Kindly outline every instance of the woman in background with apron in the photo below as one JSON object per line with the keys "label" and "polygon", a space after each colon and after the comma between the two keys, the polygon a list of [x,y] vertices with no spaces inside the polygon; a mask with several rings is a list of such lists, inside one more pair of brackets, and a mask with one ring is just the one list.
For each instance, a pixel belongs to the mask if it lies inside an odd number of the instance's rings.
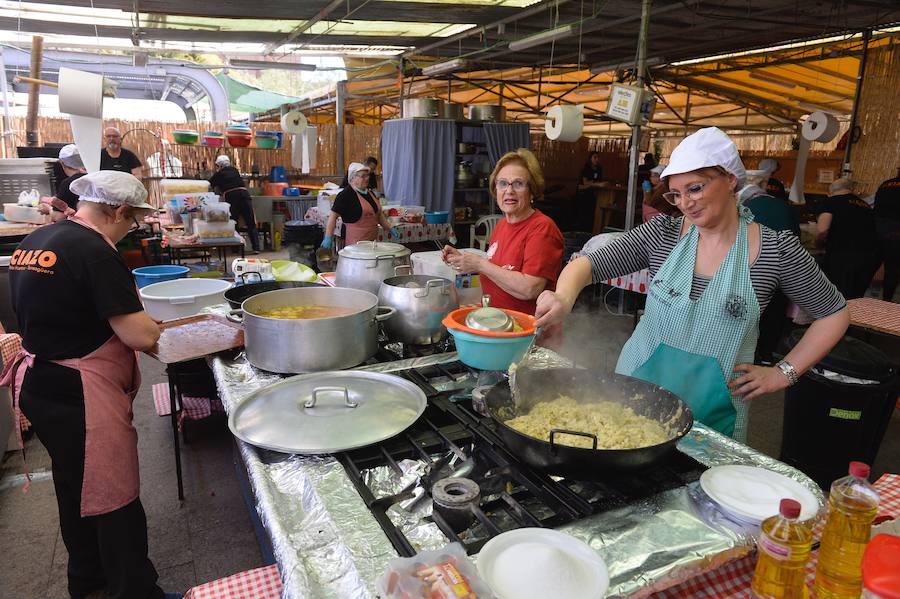
{"label": "woman in background with apron", "polygon": [[[705,128],[684,139],[674,152],[662,176],[671,189],[664,197],[679,208],[684,216],[658,216],[597,251],[569,263],[560,275],[555,292],[546,291],[537,299],[537,327],[559,322],[570,312],[580,291],[588,284],[649,268],[653,278],[648,290],[645,314],[619,356],[616,372],[654,383],[680,396],[691,408],[697,420],[718,431],[745,442],[749,400],[787,387],[829,352],[845,332],[850,320],[844,299],[790,232],[778,233],[753,222],[752,213],[737,204],[734,190],[744,183],[745,170],[733,142],[717,128]],[[778,288],[816,319],[794,349],[773,368],[752,365],[760,315]]]}
{"label": "woman in background with apron", "polygon": [[1,384],[11,384],[15,400],[50,455],[62,537],[68,552],[68,591],[72,598],[82,598],[104,587],[112,599],[159,599],[181,596],[163,593],[156,583],[158,574],[148,557],[146,518],[139,496],[140,489],[136,431],[132,424],[132,402],[141,382],[135,351],[152,348],[160,336],[159,326],[144,312],[132,276],[115,246],[136,222],[152,210],[142,183],[131,174],[107,170],[88,174],[71,183],[71,191],[80,197],[77,212],[68,219],[39,229],[24,239],[9,261],[11,293],[22,336],[23,349],[7,367]]}
{"label": "woman in background with apron", "polygon": [[342,219],[344,226],[344,245],[348,246],[364,240],[373,241],[377,239],[379,225],[395,239],[400,239],[399,229],[391,226],[384,214],[377,198],[371,190],[367,188],[370,171],[369,167],[361,163],[354,162],[349,165],[347,176],[349,184],[336,197],[329,215],[321,247],[328,249],[333,248],[333,239],[338,217]]}
{"label": "woman in background with apron", "polygon": [[252,250],[251,254],[258,254],[260,250],[259,235],[252,204],[252,198],[244,185],[244,181],[239,171],[231,165],[230,157],[221,154],[215,160],[216,172],[209,180],[211,189],[218,190],[221,197],[221,201],[229,204],[231,219],[238,223],[239,218],[243,217],[251,243]]}

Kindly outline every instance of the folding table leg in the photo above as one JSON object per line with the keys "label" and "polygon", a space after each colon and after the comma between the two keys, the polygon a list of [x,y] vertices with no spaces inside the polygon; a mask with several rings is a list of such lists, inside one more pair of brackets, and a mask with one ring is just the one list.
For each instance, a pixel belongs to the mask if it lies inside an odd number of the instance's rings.
{"label": "folding table leg", "polygon": [[[184,501],[184,495],[181,458],[180,449],[180,441],[178,431],[178,419],[177,406],[183,405],[183,401],[180,396],[181,390],[177,369],[169,367],[167,370],[169,384],[170,412],[173,435],[176,470],[178,496],[179,500]],[[176,405],[176,393],[178,401]]]}

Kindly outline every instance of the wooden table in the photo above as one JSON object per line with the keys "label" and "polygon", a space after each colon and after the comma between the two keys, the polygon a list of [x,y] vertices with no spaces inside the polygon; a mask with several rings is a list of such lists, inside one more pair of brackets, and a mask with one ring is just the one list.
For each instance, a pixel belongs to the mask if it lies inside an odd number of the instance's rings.
{"label": "wooden table", "polygon": [[202,258],[211,257],[213,249],[217,252],[219,258],[225,265],[225,271],[227,274],[229,266],[226,257],[229,248],[233,248],[239,250],[241,259],[245,257],[245,247],[243,242],[238,240],[225,242],[184,244],[169,242],[167,249],[171,263],[174,264],[181,264],[182,259],[198,257]]}

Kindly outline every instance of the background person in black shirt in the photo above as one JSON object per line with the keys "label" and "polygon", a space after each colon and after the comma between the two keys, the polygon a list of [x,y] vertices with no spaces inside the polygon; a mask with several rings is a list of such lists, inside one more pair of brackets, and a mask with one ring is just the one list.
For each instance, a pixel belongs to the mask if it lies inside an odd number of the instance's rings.
{"label": "background person in black shirt", "polygon": [[586,187],[605,187],[609,185],[603,179],[602,167],[600,164],[600,152],[591,152],[586,163],[581,172],[581,186]]}
{"label": "background person in black shirt", "polygon": [[873,208],[853,193],[854,182],[844,177],[833,182],[829,188],[829,197],[825,200],[817,221],[818,237],[817,241],[825,246],[823,270],[829,279],[848,300],[863,297],[880,262]]}
{"label": "background person in black shirt", "polygon": [[882,298],[886,301],[891,301],[895,293],[900,275],[900,169],[898,169],[898,176],[882,182],[875,194],[874,211],[884,265],[884,276]]}
{"label": "background person in black shirt", "polygon": [[141,178],[143,163],[134,153],[129,150],[122,147],[122,136],[118,129],[114,127],[107,127],[104,132],[104,137],[106,145],[101,151],[100,170],[111,170],[129,173],[136,177]]}
{"label": "background person in black shirt", "polygon": [[780,169],[780,164],[775,158],[765,158],[760,161],[758,169],[768,171],[768,179],[764,189],[770,196],[787,200],[789,196],[783,183],[773,175]]}
{"label": "background person in black shirt", "polygon": [[214,191],[217,190],[223,201],[229,204],[231,217],[237,224],[239,217],[243,217],[251,242],[253,253],[259,253],[260,249],[258,230],[252,206],[252,199],[238,170],[231,165],[230,157],[221,154],[215,160],[216,172],[209,180],[210,185]]}
{"label": "background person in black shirt", "polygon": [[70,190],[70,184],[87,173],[76,144],[69,144],[60,149],[59,162],[66,176],[57,185],[57,190],[55,196],[49,199],[49,203],[42,203],[38,208],[46,214],[50,214],[54,223],[77,210],[78,196]]}

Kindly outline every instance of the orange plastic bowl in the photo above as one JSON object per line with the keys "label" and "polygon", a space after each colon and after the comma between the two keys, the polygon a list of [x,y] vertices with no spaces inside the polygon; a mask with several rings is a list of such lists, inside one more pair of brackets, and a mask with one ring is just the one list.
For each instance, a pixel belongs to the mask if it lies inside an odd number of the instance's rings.
{"label": "orange plastic bowl", "polygon": [[535,316],[512,310],[502,309],[517,322],[523,331],[501,332],[487,331],[470,327],[465,324],[466,318],[470,312],[482,306],[468,306],[457,309],[451,312],[442,320],[442,324],[449,329],[457,330],[480,336],[498,338],[510,338],[534,335],[536,331],[535,324]]}

